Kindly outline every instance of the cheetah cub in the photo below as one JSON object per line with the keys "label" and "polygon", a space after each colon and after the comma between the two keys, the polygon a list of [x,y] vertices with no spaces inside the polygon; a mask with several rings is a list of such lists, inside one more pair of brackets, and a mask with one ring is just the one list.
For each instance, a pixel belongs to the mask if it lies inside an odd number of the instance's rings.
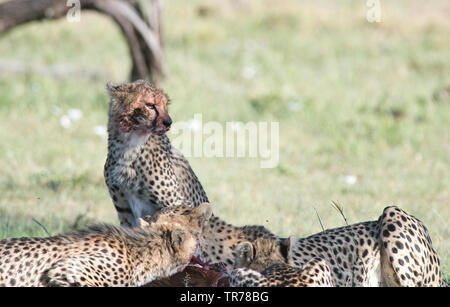
{"label": "cheetah cub", "polygon": [[184,216],[178,218],[177,223],[148,223],[141,219],[141,228],[117,227],[106,225],[99,225],[83,230],[47,238],[13,238],[0,241],[0,286],[141,286],[156,279],[168,277],[182,270],[188,265],[195,253],[198,246],[198,237],[201,233],[201,225],[209,219],[212,213],[210,205],[205,203],[192,210]]}
{"label": "cheetah cub", "polygon": [[290,241],[289,239],[259,238],[252,243],[247,241],[237,245],[236,250],[235,268],[230,275],[230,285],[234,287],[328,287],[333,286],[330,269],[328,265],[324,259],[317,257],[313,257],[300,268],[296,268],[287,264],[287,257]]}
{"label": "cheetah cub", "polygon": [[146,81],[140,80],[135,82],[118,85],[107,83],[107,90],[111,98],[108,119],[108,154],[104,169],[105,180],[122,226],[137,226],[140,218],[152,213],[164,207],[186,203],[196,205],[209,201],[200,183],[183,155],[173,147],[165,133],[169,131],[172,121],[168,113],[169,98],[161,90],[154,87]]}

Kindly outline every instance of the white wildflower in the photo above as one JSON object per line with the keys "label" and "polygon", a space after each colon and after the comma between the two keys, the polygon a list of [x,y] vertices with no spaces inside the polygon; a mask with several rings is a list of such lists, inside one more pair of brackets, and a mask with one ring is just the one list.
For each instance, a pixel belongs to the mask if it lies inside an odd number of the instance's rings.
{"label": "white wildflower", "polygon": [[77,109],[70,109],[67,111],[67,115],[71,120],[76,121],[80,120],[82,118],[83,114],[81,110]]}
{"label": "white wildflower", "polygon": [[289,102],[288,103],[288,109],[291,111],[295,112],[300,110],[301,109],[301,105],[299,101],[291,101]]}
{"label": "white wildflower", "polygon": [[357,176],[353,175],[348,175],[344,176],[344,181],[349,185],[354,185],[357,181]]}
{"label": "white wildflower", "polygon": [[96,125],[98,126],[94,126],[93,131],[94,129],[94,134],[95,134],[101,137],[106,138],[107,134],[107,130],[105,126],[101,125]]}
{"label": "white wildflower", "polygon": [[64,128],[66,129],[70,127],[72,123],[70,118],[66,115],[64,115],[60,117],[60,125]]}
{"label": "white wildflower", "polygon": [[257,69],[253,66],[245,66],[242,71],[242,77],[248,80],[253,79],[255,76],[257,72]]}

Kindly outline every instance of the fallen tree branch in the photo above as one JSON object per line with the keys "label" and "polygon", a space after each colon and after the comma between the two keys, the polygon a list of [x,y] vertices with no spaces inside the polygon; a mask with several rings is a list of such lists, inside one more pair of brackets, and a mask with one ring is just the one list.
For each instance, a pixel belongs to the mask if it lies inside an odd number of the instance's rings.
{"label": "fallen tree branch", "polygon": [[[164,55],[162,47],[161,28],[159,24],[161,21],[161,8],[159,0],[148,0],[148,12],[152,12],[147,17],[143,15],[139,1],[117,0],[79,0],[81,10],[93,10],[111,17],[118,25],[126,38],[132,60],[132,67],[130,77],[131,80],[142,79],[148,79],[158,86],[165,75],[164,62]],[[20,25],[30,22],[48,19],[58,19],[66,16],[73,7],[67,4],[67,0],[10,0],[0,4],[0,35]]]}

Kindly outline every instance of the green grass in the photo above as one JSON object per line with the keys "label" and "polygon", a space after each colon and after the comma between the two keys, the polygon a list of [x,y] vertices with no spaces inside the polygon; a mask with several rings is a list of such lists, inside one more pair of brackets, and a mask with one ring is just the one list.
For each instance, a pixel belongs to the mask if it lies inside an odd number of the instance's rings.
{"label": "green grass", "polygon": [[[450,208],[450,102],[443,89],[450,85],[450,21],[445,14],[449,1],[434,1],[429,6],[417,1],[381,1],[382,21],[378,25],[367,22],[365,1],[341,1],[337,4],[320,1],[192,1],[170,0],[165,4],[164,25],[168,75],[163,85],[173,101],[170,111],[174,121],[190,120],[196,112],[202,114],[203,122],[214,121],[278,121],[280,125],[280,163],[275,169],[260,169],[257,159],[189,158],[191,164],[206,190],[217,215],[236,225],[261,224],[278,234],[304,236],[321,231],[317,213],[326,229],[344,225],[342,218],[332,206],[333,200],[342,206],[349,223],[377,219],[384,207],[395,204],[422,220],[428,228],[446,273],[450,271]],[[106,140],[92,133],[95,125],[106,125],[108,100],[104,87],[106,81],[124,81],[128,76],[130,61],[127,48],[119,30],[109,19],[93,13],[82,13],[81,23],[69,23],[65,20],[37,23],[20,27],[0,37],[0,60],[49,65],[64,64],[98,74],[98,78],[90,80],[69,76],[58,78],[34,72],[24,74],[0,73],[0,237],[32,235],[45,236],[46,232],[33,218],[54,234],[95,222],[117,223],[117,218],[103,180],[103,166],[106,156]],[[82,109],[84,117],[67,129],[62,128],[55,106],[63,113],[72,108]],[[348,175],[357,176],[356,184],[348,185],[344,179]],[[253,78],[245,79],[242,72],[247,69],[255,71]],[[299,110],[289,111],[289,103],[298,102]],[[440,99],[432,99],[436,93],[444,93]]]}

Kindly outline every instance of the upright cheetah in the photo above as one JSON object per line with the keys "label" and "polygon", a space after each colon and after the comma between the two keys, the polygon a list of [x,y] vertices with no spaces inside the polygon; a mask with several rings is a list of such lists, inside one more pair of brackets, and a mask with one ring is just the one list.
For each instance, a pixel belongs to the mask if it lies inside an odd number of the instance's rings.
{"label": "upright cheetah", "polygon": [[105,225],[94,226],[84,230],[47,238],[14,238],[0,241],[0,286],[140,286],[157,279],[170,276],[184,269],[190,262],[198,246],[198,238],[201,232],[201,226],[211,217],[211,209],[209,204],[202,204],[185,215],[177,218],[177,223],[161,223],[155,222],[150,224],[142,220],[141,224],[142,228],[117,227]]}
{"label": "upright cheetah", "polygon": [[209,201],[201,185],[188,163],[179,151],[172,147],[168,138],[165,134],[170,128],[172,121],[168,113],[169,98],[161,91],[145,81],[141,80],[135,82],[118,85],[107,83],[107,89],[111,98],[109,109],[108,130],[108,154],[104,169],[105,180],[119,217],[120,224],[124,226],[137,226],[139,218],[152,213],[161,208],[178,204],[189,203],[197,205]]}

